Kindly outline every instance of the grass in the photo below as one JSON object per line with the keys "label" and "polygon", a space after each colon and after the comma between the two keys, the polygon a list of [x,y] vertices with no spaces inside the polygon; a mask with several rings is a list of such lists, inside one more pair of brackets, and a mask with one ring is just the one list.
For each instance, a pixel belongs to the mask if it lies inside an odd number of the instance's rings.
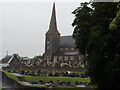
{"label": "grass", "polygon": [[[26,76],[22,76],[24,77],[26,81],[31,82],[39,82],[39,80],[49,81],[53,81],[54,82],[59,80],[61,83],[62,81],[69,82],[76,82],[74,81],[83,82],[90,82],[90,78],[86,78],[72,77],[52,77],[40,76],[36,76],[24,75]],[[4,72],[7,76],[8,77],[14,80],[15,80],[20,83],[20,82],[17,77],[17,76],[11,73],[5,72]]]}
{"label": "grass", "polygon": [[16,76],[17,75],[11,74],[13,73],[4,72],[7,76],[7,77],[17,81],[18,80]]}
{"label": "grass", "polygon": [[[64,70],[43,70],[42,68],[41,72],[46,72],[44,71],[49,72],[51,73],[54,72],[62,73],[62,72],[66,73],[68,71]],[[80,72],[74,71],[70,71],[71,73],[75,73],[84,74],[86,72]],[[28,71],[33,72],[31,71],[36,72],[39,70],[25,70],[23,71]],[[8,72],[9,70],[7,69],[4,71]],[[13,72],[13,70],[11,70],[9,71]],[[18,70],[15,71],[20,72]]]}
{"label": "grass", "polygon": [[7,77],[12,79],[18,82],[19,84],[24,85],[23,83],[18,80],[17,76],[11,73],[10,73],[3,71],[7,76]]}
{"label": "grass", "polygon": [[72,77],[52,77],[38,76],[31,76],[27,75],[23,77],[26,79],[24,80],[31,82],[39,82],[40,80],[47,81],[51,81],[55,82],[59,80],[59,82],[65,81],[66,82],[76,82],[74,81],[83,82],[90,82],[90,78],[86,78]]}
{"label": "grass", "polygon": [[[31,82],[39,82],[40,80],[47,81],[51,81],[55,82],[59,80],[61,83],[62,81],[69,82],[76,82],[74,81],[83,82],[90,82],[90,78],[86,78],[72,77],[52,77],[40,76],[36,76],[24,75],[26,76],[22,76],[24,77],[26,81]],[[21,84],[21,83],[18,79],[16,75],[13,74],[8,72],[3,72],[6,73],[7,77],[11,78],[11,79],[15,80]]]}
{"label": "grass", "polygon": [[[59,82],[65,81],[65,82],[75,82],[75,81],[78,81],[78,82],[90,82],[90,78],[79,78],[79,77],[46,77],[46,76],[30,76],[30,75],[21,76],[24,77],[25,80],[29,82],[39,82],[40,80],[43,80],[43,81],[52,81],[55,82],[59,80]],[[8,72],[5,72],[5,71],[4,72],[7,75],[7,77],[12,79],[18,82],[19,84],[23,85],[24,87],[25,85],[21,82],[18,79],[17,76],[11,73]],[[32,87],[45,87],[45,86],[40,86],[40,85],[38,85],[37,86],[36,85]],[[58,87],[58,88],[74,88],[74,87]],[[81,87],[80,90],[82,90]],[[92,88],[91,90],[93,90]],[[76,88],[76,87],[75,87]],[[87,90],[87,89],[86,90]]]}

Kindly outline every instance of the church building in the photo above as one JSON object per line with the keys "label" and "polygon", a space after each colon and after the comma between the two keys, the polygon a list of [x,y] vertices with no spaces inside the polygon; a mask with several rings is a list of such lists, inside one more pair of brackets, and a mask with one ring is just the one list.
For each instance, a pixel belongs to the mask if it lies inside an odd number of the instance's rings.
{"label": "church building", "polygon": [[80,55],[78,51],[75,48],[74,42],[75,42],[72,36],[73,35],[65,36],[60,36],[60,34],[57,28],[56,13],[55,8],[55,4],[54,2],[53,6],[51,18],[48,31],[46,32],[45,47],[45,53],[43,55],[43,60],[47,61],[48,62],[56,61],[57,62],[59,61],[60,63],[64,62],[68,63],[72,63],[81,64],[82,60],[82,55]]}

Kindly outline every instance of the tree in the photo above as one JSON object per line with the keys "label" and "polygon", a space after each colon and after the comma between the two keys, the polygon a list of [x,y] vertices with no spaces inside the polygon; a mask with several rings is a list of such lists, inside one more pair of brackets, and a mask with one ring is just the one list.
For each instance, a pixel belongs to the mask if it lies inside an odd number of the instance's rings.
{"label": "tree", "polygon": [[[84,3],[80,8],[78,8],[74,11],[75,17],[75,18],[72,25],[74,26],[74,29],[73,36],[75,40],[76,47],[80,52],[82,54],[85,56],[85,59],[87,63],[86,66],[88,72],[87,73],[91,78],[91,82],[96,85],[97,85],[98,88],[108,88],[115,87],[117,88],[116,84],[119,84],[114,82],[110,79],[108,78],[115,78],[110,76],[110,69],[114,67],[111,67],[111,61],[112,63],[116,55],[116,43],[118,43],[114,41],[114,36],[110,29],[109,30],[109,25],[114,17],[116,16],[117,10],[117,3],[109,2],[110,3],[100,2],[95,2],[90,4],[92,8],[88,7],[89,4]],[[86,7],[88,8],[85,8]]]}
{"label": "tree", "polygon": [[[120,82],[120,77],[119,79],[120,73],[120,1],[118,4],[118,8],[119,10],[116,16],[112,21],[113,22],[111,22],[109,27],[112,33],[114,42],[116,43],[114,43],[115,45],[115,55],[113,59],[108,65],[107,70],[110,72],[108,72],[110,75],[108,81],[110,81],[110,87],[113,83],[114,87],[120,88],[119,84]],[[111,79],[112,77],[112,81]]]}
{"label": "tree", "polygon": [[39,56],[34,56],[35,61],[36,60],[40,60],[42,58],[40,54]]}
{"label": "tree", "polygon": [[108,27],[112,30],[119,30],[120,26],[120,3],[119,1],[118,8],[119,10],[116,17],[114,18],[110,24],[110,27]]}
{"label": "tree", "polygon": [[81,53],[84,54],[87,52],[85,50],[86,46],[86,45],[89,39],[89,35],[91,24],[91,16],[93,12],[93,9],[87,6],[90,4],[86,2],[85,3],[81,3],[81,7],[79,7],[74,11],[71,13],[75,14],[75,18],[76,17],[73,22],[72,25],[72,26],[76,27],[74,29],[73,36],[75,40],[76,47],[79,51],[80,50]]}

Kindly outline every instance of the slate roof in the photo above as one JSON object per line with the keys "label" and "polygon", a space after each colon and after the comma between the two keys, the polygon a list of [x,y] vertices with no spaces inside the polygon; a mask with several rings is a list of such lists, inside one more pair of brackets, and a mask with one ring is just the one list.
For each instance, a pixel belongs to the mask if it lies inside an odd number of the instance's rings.
{"label": "slate roof", "polygon": [[72,36],[61,36],[60,39],[60,47],[75,47],[74,43],[75,41]]}
{"label": "slate roof", "polygon": [[7,55],[1,60],[3,64],[4,63],[10,63],[12,61],[15,56],[17,56],[18,60],[19,58],[18,54],[14,54],[12,55]]}
{"label": "slate roof", "polygon": [[[67,36],[60,36],[60,47],[75,47],[74,42],[75,44],[75,41],[71,35]],[[74,50],[76,51],[59,51],[59,50],[53,54],[57,56],[62,55],[66,55],[64,56],[68,55],[66,56],[77,55],[78,53],[78,51]]]}
{"label": "slate roof", "polygon": [[7,55],[1,60],[2,62],[3,63],[7,63],[13,55]]}

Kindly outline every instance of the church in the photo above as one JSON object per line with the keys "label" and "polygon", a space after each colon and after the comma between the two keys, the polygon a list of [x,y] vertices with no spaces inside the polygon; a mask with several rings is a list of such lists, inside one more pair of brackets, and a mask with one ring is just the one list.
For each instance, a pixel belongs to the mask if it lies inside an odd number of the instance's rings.
{"label": "church", "polygon": [[55,4],[54,2],[53,6],[51,18],[48,31],[46,32],[45,43],[45,53],[43,55],[43,60],[49,62],[47,63],[55,61],[58,62],[58,60],[61,64],[63,62],[70,63],[81,64],[82,62],[82,57],[83,59],[82,55],[79,54],[78,50],[75,49],[75,45],[74,44],[75,42],[72,36],[73,35],[65,36],[61,36],[57,28],[56,13],[55,8]]}

